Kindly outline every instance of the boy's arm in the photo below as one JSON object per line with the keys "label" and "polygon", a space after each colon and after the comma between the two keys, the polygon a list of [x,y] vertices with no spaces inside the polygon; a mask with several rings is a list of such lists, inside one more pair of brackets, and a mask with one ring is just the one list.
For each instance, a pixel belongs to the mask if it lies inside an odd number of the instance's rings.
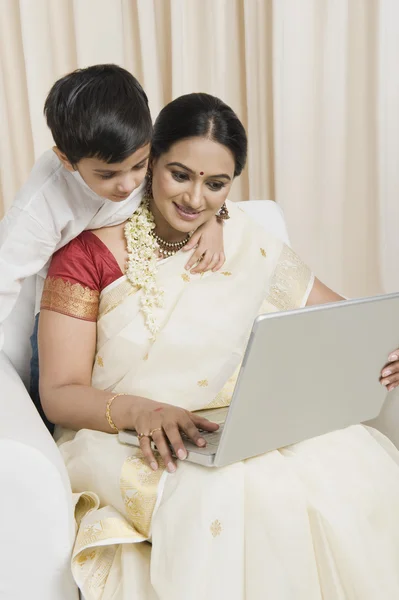
{"label": "boy's arm", "polygon": [[2,325],[11,312],[18,298],[23,280],[28,277],[37,273],[44,267],[56,248],[58,241],[53,231],[47,230],[26,211],[13,206],[0,223],[0,350],[2,349],[3,343]]}
{"label": "boy's arm", "polygon": [[221,268],[225,261],[223,238],[223,223],[215,216],[198,228],[192,236],[189,242],[182,250],[187,251],[194,249],[197,246],[195,251],[190,258],[185,267],[187,270],[196,265],[191,271],[191,273],[199,273],[211,270],[215,272]]}

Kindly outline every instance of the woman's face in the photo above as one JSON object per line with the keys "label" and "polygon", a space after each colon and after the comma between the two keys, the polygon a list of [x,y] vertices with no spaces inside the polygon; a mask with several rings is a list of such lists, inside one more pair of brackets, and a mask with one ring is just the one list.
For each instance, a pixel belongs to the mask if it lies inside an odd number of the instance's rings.
{"label": "woman's face", "polygon": [[154,215],[159,235],[165,235],[168,231],[168,226],[176,232],[188,233],[196,229],[216,214],[226,200],[231,187],[234,176],[235,163],[233,155],[228,148],[218,143],[202,137],[186,138],[174,144],[167,153],[163,154],[152,164],[153,182],[152,186],[153,198],[151,207]]}

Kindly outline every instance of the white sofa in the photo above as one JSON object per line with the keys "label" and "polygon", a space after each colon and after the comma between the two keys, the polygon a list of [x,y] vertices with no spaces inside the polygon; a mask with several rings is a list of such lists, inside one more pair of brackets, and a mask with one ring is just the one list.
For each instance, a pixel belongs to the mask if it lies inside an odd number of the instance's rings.
{"label": "white sofa", "polygon": [[[74,539],[74,525],[70,487],[67,473],[56,446],[40,418],[26,390],[29,379],[30,337],[33,328],[34,298],[34,280],[27,280],[15,309],[5,324],[5,345],[0,357],[0,473],[1,488],[0,499],[0,598],[6,600],[75,600],[80,596],[70,573],[70,556]],[[250,201],[242,203],[243,209],[250,214],[270,232],[288,243],[288,237],[281,209],[272,201]],[[399,412],[394,413],[393,404],[388,406],[377,425],[393,439],[399,431]]]}

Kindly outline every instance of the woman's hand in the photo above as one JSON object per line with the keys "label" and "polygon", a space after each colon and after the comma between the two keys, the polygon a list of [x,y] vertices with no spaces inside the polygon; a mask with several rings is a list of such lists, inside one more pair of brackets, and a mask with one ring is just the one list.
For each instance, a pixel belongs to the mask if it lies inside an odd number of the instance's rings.
{"label": "woman's hand", "polygon": [[188,270],[195,266],[190,272],[194,274],[211,270],[214,272],[220,269],[225,261],[223,241],[223,225],[216,217],[211,219],[202,225],[195,231],[190,240],[183,249],[185,252],[196,248],[185,267]]}
{"label": "woman's hand", "polygon": [[157,470],[158,464],[151,447],[151,441],[154,442],[169,472],[174,472],[176,468],[169,445],[173,448],[175,455],[183,461],[187,456],[187,451],[184,445],[180,432],[183,431],[191,441],[199,447],[203,447],[207,444],[197,428],[214,433],[220,426],[196,414],[175,406],[160,403],[144,398],[139,398],[133,409],[133,427],[140,437],[140,446],[145,458],[152,469]]}
{"label": "woman's hand", "polygon": [[387,364],[382,368],[380,379],[380,383],[386,387],[389,392],[399,385],[399,349],[395,350],[389,355]]}

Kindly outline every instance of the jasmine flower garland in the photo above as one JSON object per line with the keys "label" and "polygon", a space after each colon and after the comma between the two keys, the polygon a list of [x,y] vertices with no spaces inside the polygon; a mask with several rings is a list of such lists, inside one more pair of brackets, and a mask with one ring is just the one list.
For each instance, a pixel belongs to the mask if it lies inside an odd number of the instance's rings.
{"label": "jasmine flower garland", "polygon": [[145,324],[151,334],[151,339],[154,340],[159,329],[153,313],[154,307],[163,307],[163,290],[156,285],[157,265],[157,255],[158,245],[152,233],[155,227],[154,217],[149,209],[148,202],[143,201],[126,225],[124,231],[127,244],[128,258],[125,273],[128,280],[133,286],[141,289],[142,293],[140,302]]}

